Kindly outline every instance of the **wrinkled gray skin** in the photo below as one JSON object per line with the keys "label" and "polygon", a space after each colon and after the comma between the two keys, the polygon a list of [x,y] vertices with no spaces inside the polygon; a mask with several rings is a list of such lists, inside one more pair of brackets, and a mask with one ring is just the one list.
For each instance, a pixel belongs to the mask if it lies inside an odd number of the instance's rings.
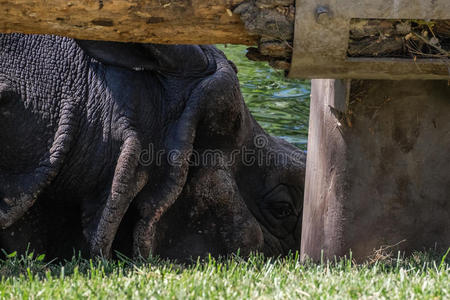
{"label": "wrinkled gray skin", "polygon": [[[234,65],[214,46],[173,46],[77,41],[62,37],[12,34],[0,36],[0,226],[0,247],[10,251],[24,251],[30,241],[32,248],[51,257],[71,257],[73,249],[84,251],[88,256],[103,255],[109,257],[114,250],[130,255],[158,254],[164,257],[183,259],[210,254],[222,255],[237,251],[244,255],[252,251],[261,251],[268,255],[278,255],[299,249],[304,178],[305,154],[285,142],[267,135],[250,115],[242,99]],[[216,159],[202,160],[209,148],[215,150]],[[150,152],[161,153],[160,158],[149,159]],[[252,158],[264,157],[264,161],[251,162]],[[245,160],[238,151],[247,151]],[[253,149],[257,155],[248,154]]]}

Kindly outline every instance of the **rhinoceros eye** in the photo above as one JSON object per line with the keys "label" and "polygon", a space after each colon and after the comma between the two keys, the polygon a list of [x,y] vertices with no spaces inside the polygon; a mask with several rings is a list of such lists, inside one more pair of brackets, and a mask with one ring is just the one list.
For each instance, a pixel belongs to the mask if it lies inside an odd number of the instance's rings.
{"label": "rhinoceros eye", "polygon": [[280,219],[288,217],[292,215],[294,215],[294,211],[292,208],[291,204],[286,202],[274,202],[276,203],[272,203],[270,209],[272,213],[276,218]]}
{"label": "rhinoceros eye", "polygon": [[287,187],[283,185],[279,185],[273,190],[264,197],[264,204],[265,208],[271,215],[277,219],[283,219],[295,215],[295,211],[292,202],[292,198]]}

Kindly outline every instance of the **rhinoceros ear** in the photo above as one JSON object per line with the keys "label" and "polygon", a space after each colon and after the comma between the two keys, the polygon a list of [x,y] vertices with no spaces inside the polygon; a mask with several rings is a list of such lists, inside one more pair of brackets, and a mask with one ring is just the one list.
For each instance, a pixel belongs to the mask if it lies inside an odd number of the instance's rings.
{"label": "rhinoceros ear", "polygon": [[130,43],[100,41],[76,40],[79,47],[85,51],[88,55],[105,64],[121,67],[137,71],[148,70],[175,73],[183,73],[189,75],[198,73],[202,74],[209,71],[211,66],[210,61],[199,46],[189,45],[160,45],[152,44]]}

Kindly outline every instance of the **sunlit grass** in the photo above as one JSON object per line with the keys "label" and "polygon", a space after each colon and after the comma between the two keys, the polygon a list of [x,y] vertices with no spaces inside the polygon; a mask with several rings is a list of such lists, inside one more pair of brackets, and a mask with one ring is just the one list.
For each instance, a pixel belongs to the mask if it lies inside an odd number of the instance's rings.
{"label": "sunlit grass", "polygon": [[62,263],[46,263],[42,258],[13,256],[0,261],[0,273],[2,277],[0,287],[0,298],[45,298],[49,299],[60,298],[68,299],[79,298],[121,298],[208,299],[296,299],[300,298],[329,299],[450,299],[450,263],[443,255],[433,255],[429,253],[416,253],[407,258],[401,257],[368,264],[356,265],[350,259],[318,264],[310,262],[301,264],[295,255],[281,259],[267,259],[259,255],[254,255],[245,260],[237,256],[224,259],[216,259],[210,258],[187,265],[183,265],[168,261],[155,259],[133,262],[125,258],[116,261],[98,260],[87,260],[77,257]]}

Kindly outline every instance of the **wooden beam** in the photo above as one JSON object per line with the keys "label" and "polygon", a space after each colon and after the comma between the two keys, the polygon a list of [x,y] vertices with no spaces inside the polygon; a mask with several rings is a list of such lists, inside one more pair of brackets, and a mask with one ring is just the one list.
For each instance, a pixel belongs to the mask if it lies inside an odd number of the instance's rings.
{"label": "wooden beam", "polygon": [[26,0],[0,0],[0,32],[5,33],[15,32],[41,34],[56,34],[81,39],[121,41],[126,42],[146,42],[176,44],[209,44],[224,43],[252,45],[257,43],[257,37],[248,33],[238,15],[232,13],[233,8],[244,0],[99,0],[44,0],[40,1]]}

